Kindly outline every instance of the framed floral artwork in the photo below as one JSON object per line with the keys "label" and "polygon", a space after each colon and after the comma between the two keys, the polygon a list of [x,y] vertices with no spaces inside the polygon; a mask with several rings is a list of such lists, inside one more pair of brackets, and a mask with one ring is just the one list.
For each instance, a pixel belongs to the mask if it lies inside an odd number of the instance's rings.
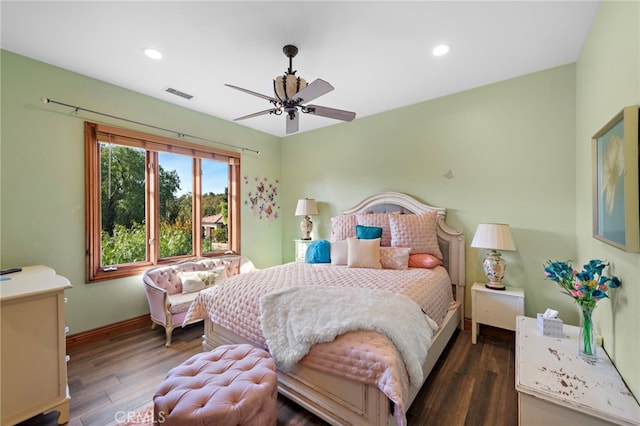
{"label": "framed floral artwork", "polygon": [[597,239],[627,252],[640,252],[640,204],[639,181],[639,121],[640,107],[636,105],[625,108],[617,114],[601,129],[592,137],[593,177],[593,237]]}

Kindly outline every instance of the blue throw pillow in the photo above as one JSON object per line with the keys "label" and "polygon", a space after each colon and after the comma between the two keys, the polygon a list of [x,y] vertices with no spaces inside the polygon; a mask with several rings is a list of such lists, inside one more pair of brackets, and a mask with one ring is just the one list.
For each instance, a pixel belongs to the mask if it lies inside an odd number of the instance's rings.
{"label": "blue throw pillow", "polygon": [[356,228],[356,235],[358,239],[372,239],[381,238],[383,229],[380,227],[357,225]]}
{"label": "blue throw pillow", "polygon": [[330,242],[326,240],[316,240],[309,244],[305,253],[305,259],[306,263],[331,263],[330,252]]}

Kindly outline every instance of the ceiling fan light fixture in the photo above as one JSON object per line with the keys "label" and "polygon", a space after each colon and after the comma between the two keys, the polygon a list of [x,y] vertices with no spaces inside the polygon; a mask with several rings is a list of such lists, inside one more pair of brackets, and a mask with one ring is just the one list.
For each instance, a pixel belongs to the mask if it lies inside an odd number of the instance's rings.
{"label": "ceiling fan light fixture", "polygon": [[238,121],[268,114],[281,115],[286,114],[286,134],[294,133],[299,130],[299,112],[345,121],[351,121],[356,117],[354,112],[316,105],[307,105],[305,104],[335,89],[330,83],[321,79],[316,79],[309,85],[305,79],[295,76],[296,72],[292,68],[292,59],[298,52],[297,46],[285,45],[282,52],[289,58],[289,67],[284,74],[273,79],[273,88],[275,97],[263,94],[229,84],[224,85],[266,100],[271,104],[271,108],[241,117],[233,120]]}
{"label": "ceiling fan light fixture", "polygon": [[300,77],[297,77],[293,74],[285,74],[285,75],[276,77],[274,81],[274,91],[276,96],[280,101],[285,102],[289,100],[293,100],[296,94],[307,86],[306,80]]}

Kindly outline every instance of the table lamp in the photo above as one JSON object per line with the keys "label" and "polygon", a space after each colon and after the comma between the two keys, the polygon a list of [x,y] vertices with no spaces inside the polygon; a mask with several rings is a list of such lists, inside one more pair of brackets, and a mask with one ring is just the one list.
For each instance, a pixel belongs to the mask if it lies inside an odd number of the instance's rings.
{"label": "table lamp", "polygon": [[298,200],[296,209],[295,214],[297,216],[304,216],[304,217],[300,225],[300,228],[302,232],[302,240],[309,240],[311,239],[310,235],[313,228],[312,222],[309,216],[312,215],[317,215],[318,211],[316,203],[314,199],[305,198]]}
{"label": "table lamp", "polygon": [[508,224],[479,224],[470,247],[489,249],[483,262],[484,271],[489,281],[485,286],[488,288],[496,290],[504,290],[505,286],[502,283],[506,266],[506,262],[497,250],[502,250],[515,251],[516,247],[509,228]]}

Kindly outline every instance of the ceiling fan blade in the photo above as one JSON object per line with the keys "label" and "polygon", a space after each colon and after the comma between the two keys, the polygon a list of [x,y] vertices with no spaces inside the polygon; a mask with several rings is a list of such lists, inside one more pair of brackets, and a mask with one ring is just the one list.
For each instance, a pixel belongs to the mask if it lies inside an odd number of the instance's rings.
{"label": "ceiling fan blade", "polygon": [[262,115],[267,114],[274,113],[278,110],[274,108],[266,110],[265,110],[251,114],[234,119],[233,121],[237,121],[245,119],[251,118]]}
{"label": "ceiling fan blade", "polygon": [[274,102],[279,102],[276,98],[266,95],[261,94],[253,91],[236,86],[228,84],[224,85],[246,93]]}
{"label": "ceiling fan blade", "polygon": [[333,108],[315,105],[307,105],[306,108],[309,113],[319,116],[346,121],[351,121],[355,118],[356,114],[355,112],[352,112]]}
{"label": "ceiling fan blade", "polygon": [[288,115],[286,117],[286,133],[288,134],[297,132],[299,129],[299,115],[300,114],[296,113],[292,117]]}
{"label": "ceiling fan blade", "polygon": [[295,95],[295,100],[300,99],[299,103],[305,103],[317,98],[335,89],[331,84],[321,79],[316,79],[310,84]]}

